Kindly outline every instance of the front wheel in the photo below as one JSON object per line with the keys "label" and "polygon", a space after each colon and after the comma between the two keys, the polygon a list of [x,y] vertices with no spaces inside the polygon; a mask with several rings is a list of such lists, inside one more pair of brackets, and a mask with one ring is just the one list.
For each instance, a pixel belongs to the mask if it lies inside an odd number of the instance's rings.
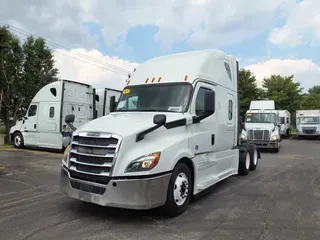
{"label": "front wheel", "polygon": [[14,134],[13,139],[13,143],[15,148],[19,148],[20,149],[24,147],[24,140],[22,134],[19,132],[18,132]]}
{"label": "front wheel", "polygon": [[178,163],[174,169],[171,177],[169,183],[167,194],[167,199],[164,208],[167,216],[173,217],[177,216],[183,213],[187,208],[189,204],[191,193],[192,186],[192,182],[191,173],[187,165],[183,163]]}
{"label": "front wheel", "polygon": [[250,161],[250,170],[252,171],[256,170],[258,163],[259,154],[256,145],[252,144],[249,145]]}

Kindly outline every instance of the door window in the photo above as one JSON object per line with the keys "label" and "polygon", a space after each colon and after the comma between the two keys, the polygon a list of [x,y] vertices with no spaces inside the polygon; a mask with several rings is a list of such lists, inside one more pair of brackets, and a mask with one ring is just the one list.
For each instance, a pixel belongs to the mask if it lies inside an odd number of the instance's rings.
{"label": "door window", "polygon": [[52,118],[54,117],[54,107],[50,107],[49,112],[49,117]]}
{"label": "door window", "polygon": [[195,112],[196,110],[196,115],[199,116],[203,115],[205,112],[205,93],[211,91],[209,92],[213,92],[213,91],[207,88],[201,87],[200,86],[196,100],[196,107]]}
{"label": "door window", "polygon": [[28,112],[28,117],[31,117],[36,116],[37,110],[37,105],[31,105]]}
{"label": "door window", "polygon": [[232,120],[233,115],[232,117],[233,109],[233,104],[232,100],[229,100],[228,115],[229,120]]}

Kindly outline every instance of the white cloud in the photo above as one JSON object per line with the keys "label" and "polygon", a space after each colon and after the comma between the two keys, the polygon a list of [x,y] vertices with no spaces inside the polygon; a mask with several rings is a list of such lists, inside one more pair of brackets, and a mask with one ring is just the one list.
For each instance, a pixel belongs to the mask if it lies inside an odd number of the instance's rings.
{"label": "white cloud", "polygon": [[59,70],[59,76],[63,79],[67,79],[79,82],[90,84],[98,88],[112,88],[121,90],[125,86],[127,75],[123,69],[127,70],[128,72],[132,72],[134,68],[139,64],[130,62],[126,60],[115,57],[104,56],[101,52],[95,49],[91,50],[81,49],[73,49],[70,51],[59,49],[54,52],[54,57],[56,62],[55,65]]}
{"label": "white cloud", "polygon": [[304,0],[304,1],[297,3],[287,12],[286,17],[286,22],[284,26],[280,28],[276,28],[270,33],[269,37],[269,41],[274,44],[280,45],[281,44],[285,45],[290,44],[294,45],[300,43],[301,36],[308,36],[312,35],[320,40],[320,0]]}
{"label": "white cloud", "polygon": [[253,72],[256,76],[258,84],[261,88],[263,78],[268,77],[272,74],[278,74],[283,76],[287,76],[294,75],[294,81],[301,83],[301,87],[303,87],[305,91],[309,88],[315,85],[320,85],[320,66],[315,63],[309,59],[301,59],[297,60],[293,59],[283,59],[285,60],[277,59],[270,59],[268,61],[247,66],[245,68]]}
{"label": "white cloud", "polygon": [[199,48],[216,47],[240,42],[272,28],[276,10],[287,11],[295,0],[270,0],[266,1],[248,0],[243,1],[235,0],[224,1],[218,0],[164,0],[160,1],[148,0],[110,0],[106,1],[98,0],[81,0],[77,1],[59,0],[53,2],[33,0],[26,1],[10,0],[1,5],[0,14],[0,22],[10,23],[31,33],[45,37],[55,42],[66,45],[71,48],[80,47],[96,47],[97,39],[85,30],[83,23],[88,21],[98,23],[102,28],[101,33],[104,37],[105,42],[110,45],[121,42],[126,38],[129,29],[142,25],[156,25],[159,29],[154,39],[165,46],[169,46],[173,43],[182,40],[186,40],[194,47]]}

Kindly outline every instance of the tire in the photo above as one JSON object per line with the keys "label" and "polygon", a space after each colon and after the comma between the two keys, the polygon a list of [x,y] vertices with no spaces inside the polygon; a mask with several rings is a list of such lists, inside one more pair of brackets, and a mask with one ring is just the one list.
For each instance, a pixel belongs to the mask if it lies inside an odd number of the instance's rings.
{"label": "tire", "polygon": [[239,155],[239,159],[238,174],[244,176],[248,175],[248,174],[250,170],[250,154],[247,148],[243,149],[245,150],[240,150]]}
{"label": "tire", "polygon": [[22,134],[20,132],[16,132],[13,136],[13,143],[14,147],[20,149],[24,148],[24,140]]}
{"label": "tire", "polygon": [[[192,180],[191,173],[187,165],[183,163],[178,163],[175,167],[171,176],[169,183],[167,194],[167,198],[166,203],[163,207],[166,215],[170,217],[175,217],[185,212],[188,207],[192,191],[191,192],[192,186]],[[183,197],[179,194],[178,194],[180,190],[184,191]]]}
{"label": "tire", "polygon": [[290,138],[290,130],[288,129],[286,134],[287,138]]}
{"label": "tire", "polygon": [[250,162],[250,170],[252,171],[256,170],[258,163],[259,153],[257,148],[256,145],[252,144],[249,145]]}

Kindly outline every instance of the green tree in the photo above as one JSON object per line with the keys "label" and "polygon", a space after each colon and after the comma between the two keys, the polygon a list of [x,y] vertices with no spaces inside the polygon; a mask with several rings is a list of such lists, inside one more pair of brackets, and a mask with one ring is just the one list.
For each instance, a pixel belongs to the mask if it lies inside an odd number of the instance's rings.
{"label": "green tree", "polygon": [[50,50],[46,45],[44,39],[40,38],[29,37],[25,43],[21,46],[19,39],[12,34],[7,27],[1,27],[0,30],[0,117],[7,126],[7,133],[9,130],[11,117],[13,118],[13,122],[15,122],[18,116],[19,109],[23,108],[27,108],[35,94],[45,85],[58,79],[57,77],[58,71],[54,66],[54,59]]}
{"label": "green tree", "polygon": [[51,51],[46,45],[44,39],[40,38],[35,39],[32,35],[26,39],[28,40],[23,44],[23,48],[25,59],[23,66],[24,72],[23,76],[23,80],[25,83],[23,90],[26,94],[25,95],[25,101],[23,105],[26,108],[32,99],[39,90],[44,86],[54,81],[58,80],[57,75],[59,70],[54,67],[54,59]]}
{"label": "green tree", "polygon": [[246,113],[246,112],[249,108],[250,104],[251,101],[256,99],[260,97],[261,92],[258,88],[255,76],[250,70],[242,69],[239,72],[239,91],[240,107],[239,111],[241,116]]}
{"label": "green tree", "polygon": [[263,79],[263,86],[266,90],[266,95],[269,100],[274,100],[276,105],[276,109],[281,109],[290,111],[293,121],[296,109],[301,105],[302,96],[301,94],[303,89],[300,87],[300,83],[294,81],[294,76],[292,75],[284,77],[279,75],[271,75],[271,77]]}
{"label": "green tree", "polygon": [[23,61],[23,51],[20,45],[19,39],[14,36],[8,29],[7,27],[1,27],[0,30],[0,117],[7,127],[6,132],[8,133],[10,124],[9,124],[11,117],[16,115],[23,101],[23,92],[21,91],[23,83],[22,84],[23,69],[22,65]]}
{"label": "green tree", "polygon": [[310,94],[320,94],[320,85],[316,85],[311,88],[310,87],[308,91],[309,93]]}

